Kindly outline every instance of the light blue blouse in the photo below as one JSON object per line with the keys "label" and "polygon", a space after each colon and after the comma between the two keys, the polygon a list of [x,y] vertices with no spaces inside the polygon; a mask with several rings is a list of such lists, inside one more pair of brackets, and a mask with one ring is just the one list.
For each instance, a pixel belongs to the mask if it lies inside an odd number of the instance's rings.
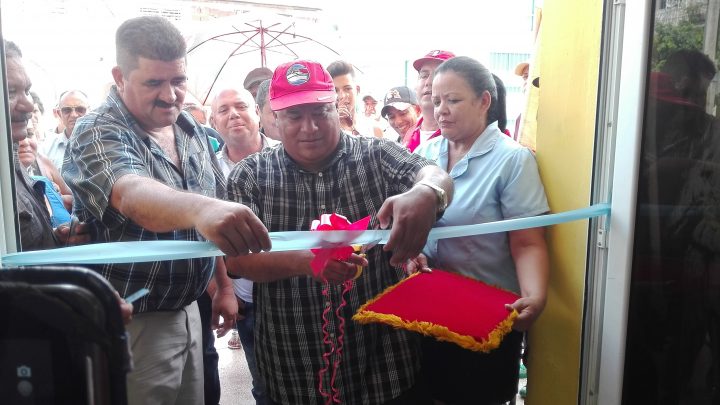
{"label": "light blue blouse", "polygon": [[[452,169],[449,173],[454,182],[454,194],[452,202],[436,225],[436,227],[472,224],[539,215],[550,211],[535,158],[531,151],[503,134],[498,128],[496,123],[491,123],[477,139],[470,150]],[[429,240],[424,250],[435,268],[456,272],[514,292],[520,293],[514,262],[510,253],[508,232],[438,240]],[[448,141],[443,137],[438,137],[421,145],[415,152],[434,161],[442,168],[448,170]]]}

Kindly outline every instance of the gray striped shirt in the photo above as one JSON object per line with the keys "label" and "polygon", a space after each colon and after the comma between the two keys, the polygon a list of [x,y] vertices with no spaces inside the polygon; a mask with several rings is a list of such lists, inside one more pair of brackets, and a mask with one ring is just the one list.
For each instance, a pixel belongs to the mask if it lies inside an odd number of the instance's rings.
{"label": "gray striped shirt", "polygon": [[[65,156],[62,175],[74,193],[74,212],[80,220],[88,223],[93,242],[172,240],[198,241],[204,238],[194,229],[158,233],[142,228],[109,205],[110,194],[115,181],[125,174],[132,174],[155,179],[175,189],[192,192],[211,197],[224,198],[225,192],[224,177],[208,140],[207,131],[183,111],[174,125],[177,150],[182,167],[177,168],[158,145],[140,127],[121,100],[114,86],[105,103],[97,109],[78,119]],[[214,258],[191,259],[142,263],[108,264],[91,266],[108,280],[123,297],[145,287],[151,293],[134,303],[135,312],[179,309],[193,301],[203,293],[214,271]]]}

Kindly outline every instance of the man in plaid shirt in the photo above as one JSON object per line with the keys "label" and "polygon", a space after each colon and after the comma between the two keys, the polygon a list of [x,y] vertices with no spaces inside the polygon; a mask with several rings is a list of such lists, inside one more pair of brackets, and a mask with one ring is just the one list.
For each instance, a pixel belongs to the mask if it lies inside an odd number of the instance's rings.
{"label": "man in plaid shirt", "polygon": [[[317,62],[298,60],[280,66],[275,70],[270,89],[270,105],[275,115],[283,145],[262,151],[239,162],[228,177],[228,198],[250,207],[271,231],[309,230],[312,221],[323,214],[338,213],[353,221],[371,215],[370,227],[393,228],[384,249],[376,247],[367,251],[367,260],[355,254],[345,262],[330,259],[322,274],[330,283],[329,294],[322,295],[324,284],[314,277],[310,265],[313,255],[310,251],[264,253],[227,259],[228,272],[255,280],[256,326],[256,357],[272,402],[279,404],[321,404],[329,400],[320,391],[332,394],[335,388],[339,401],[348,404],[421,404],[427,401],[416,384],[419,362],[417,335],[382,325],[359,325],[350,320],[360,305],[403,278],[402,265],[420,252],[436,219],[444,210],[453,188],[451,180],[444,171],[395,143],[382,139],[350,136],[341,132],[333,82],[328,72]],[[345,318],[342,358],[337,358],[337,350],[329,354],[330,370],[336,361],[341,362],[333,382],[329,371],[319,382],[319,373],[324,367],[323,355],[330,347],[323,342],[322,315],[326,308],[336,312],[343,298],[341,282],[355,277],[357,264],[367,267],[355,281],[355,286],[344,296],[348,303],[339,312]],[[328,335],[336,346],[341,329],[334,316],[329,316]]]}
{"label": "man in plaid shirt", "polygon": [[[74,211],[87,225],[94,242],[176,240],[195,241],[210,240],[229,256],[270,249],[270,242],[266,228],[247,207],[226,201],[224,177],[208,139],[208,132],[182,110],[186,88],[186,43],[178,29],[162,17],[138,17],[124,22],[118,29],[116,36],[117,65],[112,71],[115,84],[102,106],[79,119],[66,151],[62,174],[76,197]],[[196,300],[206,289],[214,274],[217,285],[212,308],[222,314],[226,323],[232,326],[237,310],[237,301],[221,260],[203,257],[142,263],[123,263],[92,266],[124,297],[144,287],[150,290],[149,294],[136,302],[134,319],[127,327],[131,337],[134,368],[128,375],[128,404],[182,404],[195,405],[203,403],[203,366],[200,340],[201,328]]]}

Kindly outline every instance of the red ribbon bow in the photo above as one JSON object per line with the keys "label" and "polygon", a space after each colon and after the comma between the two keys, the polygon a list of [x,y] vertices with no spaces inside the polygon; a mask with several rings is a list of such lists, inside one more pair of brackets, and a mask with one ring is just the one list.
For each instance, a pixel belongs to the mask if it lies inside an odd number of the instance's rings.
{"label": "red ribbon bow", "polygon": [[[316,231],[345,230],[366,230],[372,217],[368,216],[353,223],[352,223],[345,217],[341,215],[333,213],[334,214],[322,214],[320,220],[314,220],[311,226],[311,230]],[[323,271],[329,260],[338,260],[343,261],[348,259],[354,251],[352,246],[342,246],[334,248],[326,248],[310,249],[316,255],[311,262],[311,267],[315,276],[319,276]]]}
{"label": "red ribbon bow", "polygon": [[[353,279],[344,281],[340,303],[334,312],[329,305],[325,308],[322,314],[323,323],[322,327],[323,341],[327,348],[322,357],[324,365],[318,372],[318,389],[326,405],[341,403],[340,392],[335,386],[335,382],[341,361],[344,342],[344,330],[345,320],[342,312],[347,303],[345,296],[353,288]],[[368,216],[351,224],[345,216],[334,214],[322,214],[320,220],[314,220],[311,225],[311,230],[316,231],[343,230],[366,230],[372,217]],[[354,252],[353,246],[343,246],[334,248],[328,248],[310,249],[316,255],[310,263],[315,276],[324,280],[322,273],[329,260],[347,260]],[[329,330],[330,326],[330,318],[334,314],[337,319],[337,341],[333,339]],[[322,293],[329,303],[330,292],[330,284],[325,282]],[[329,382],[329,392],[324,387],[325,375],[330,371]],[[330,365],[333,354],[335,355],[335,360]]]}

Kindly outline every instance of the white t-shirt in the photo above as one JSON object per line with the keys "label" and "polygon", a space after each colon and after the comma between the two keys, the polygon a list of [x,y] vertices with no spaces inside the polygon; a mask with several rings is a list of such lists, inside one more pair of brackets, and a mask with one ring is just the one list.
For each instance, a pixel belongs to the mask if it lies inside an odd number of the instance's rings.
{"label": "white t-shirt", "polygon": [[430,131],[424,130],[420,130],[420,144],[422,144],[426,142],[436,131],[434,130],[428,130]]}
{"label": "white t-shirt", "polygon": [[356,114],[355,119],[355,128],[359,133],[360,135],[374,138],[375,134],[374,130],[377,125],[376,121],[369,119],[363,115]]}

